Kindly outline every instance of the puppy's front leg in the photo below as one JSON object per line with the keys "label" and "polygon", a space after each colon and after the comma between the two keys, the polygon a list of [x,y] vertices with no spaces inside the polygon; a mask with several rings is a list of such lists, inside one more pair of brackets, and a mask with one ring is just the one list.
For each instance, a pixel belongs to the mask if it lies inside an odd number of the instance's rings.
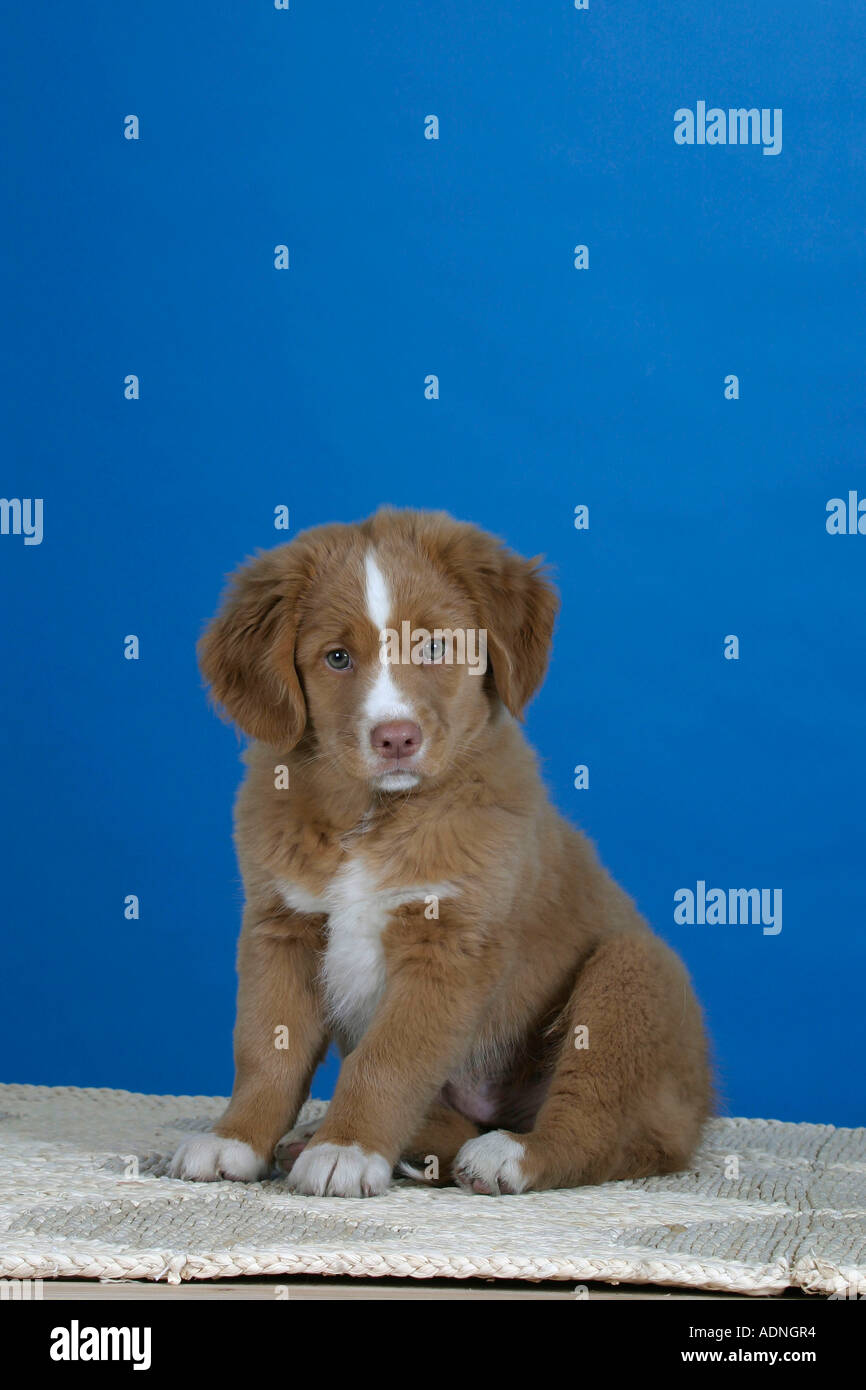
{"label": "puppy's front leg", "polygon": [[292,1189],[308,1195],[375,1196],[387,1189],[394,1166],[421,1123],[452,1068],[465,1056],[496,981],[500,962],[500,947],[482,927],[464,922],[443,903],[441,920],[426,920],[422,902],[403,907],[393,914],[381,938],[386,960],[386,989],[369,1027],[356,1048],[344,1060],[336,1090],[323,1123],[295,1163],[288,1180]]}
{"label": "puppy's front leg", "polygon": [[246,910],[238,950],[239,987],[234,1044],[236,1074],[231,1102],[211,1133],[192,1136],[179,1147],[172,1161],[171,1176],[203,1181],[225,1178],[254,1182],[267,1174],[276,1142],[294,1122],[308,1093],[313,1073],[327,1043],[317,979],[322,941],[322,918],[284,911],[264,916],[251,906]]}

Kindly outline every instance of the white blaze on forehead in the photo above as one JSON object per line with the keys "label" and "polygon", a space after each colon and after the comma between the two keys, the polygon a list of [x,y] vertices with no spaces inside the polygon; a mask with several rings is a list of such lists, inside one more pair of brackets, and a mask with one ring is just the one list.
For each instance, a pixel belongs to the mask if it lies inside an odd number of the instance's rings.
{"label": "white blaze on forehead", "polygon": [[368,616],[379,632],[387,627],[391,606],[391,597],[387,581],[376,559],[375,551],[369,550],[365,558],[366,604]]}
{"label": "white blaze on forehead", "polygon": [[401,719],[415,719],[414,708],[404,697],[392,675],[386,659],[387,648],[382,638],[392,616],[392,598],[387,579],[379,565],[374,550],[369,550],[365,558],[366,607],[368,616],[380,638],[380,666],[364,702],[363,713],[365,723],[368,730],[381,723]]}

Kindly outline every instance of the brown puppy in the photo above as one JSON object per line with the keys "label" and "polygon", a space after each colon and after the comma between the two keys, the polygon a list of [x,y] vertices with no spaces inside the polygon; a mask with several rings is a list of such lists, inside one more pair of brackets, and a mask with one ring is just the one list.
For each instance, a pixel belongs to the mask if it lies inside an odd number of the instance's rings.
{"label": "brown puppy", "polygon": [[318,527],[246,564],[200,644],[201,666],[216,699],[253,741],[236,811],[236,842],[247,895],[240,941],[235,1084],[231,1102],[212,1134],[190,1137],[175,1154],[172,1173],[189,1179],[260,1179],[269,1169],[280,1137],[293,1125],[330,1038],[345,1056],[333,1100],[321,1125],[290,1132],[282,1146],[291,1185],[302,1194],[355,1196],[381,1193],[398,1171],[494,1194],[640,1177],[686,1166],[709,1109],[711,1091],[702,1018],[684,967],[604,870],[587,840],[552,809],[517,721],[545,673],[557,601],[536,562],[524,560],[478,529],[436,514],[384,509],[362,524]]}

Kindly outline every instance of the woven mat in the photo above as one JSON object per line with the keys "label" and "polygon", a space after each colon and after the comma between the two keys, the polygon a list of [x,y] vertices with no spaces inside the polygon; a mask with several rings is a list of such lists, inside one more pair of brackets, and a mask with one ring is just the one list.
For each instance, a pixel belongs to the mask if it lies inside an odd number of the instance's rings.
{"label": "woven mat", "polygon": [[[291,1194],[279,1178],[256,1184],[194,1184],[165,1177],[168,1158],[185,1133],[207,1129],[225,1106],[222,1098],[141,1095],[123,1091],[0,1085],[0,1276],[168,1280],[291,1274],[636,1282],[757,1294],[776,1293],[793,1286],[819,1293],[866,1294],[866,1130],[749,1119],[711,1121],[692,1170],[661,1178],[492,1199],[400,1180],[386,1195],[373,1199],[306,1198]],[[321,1113],[323,1102],[309,1101],[303,1117]]]}

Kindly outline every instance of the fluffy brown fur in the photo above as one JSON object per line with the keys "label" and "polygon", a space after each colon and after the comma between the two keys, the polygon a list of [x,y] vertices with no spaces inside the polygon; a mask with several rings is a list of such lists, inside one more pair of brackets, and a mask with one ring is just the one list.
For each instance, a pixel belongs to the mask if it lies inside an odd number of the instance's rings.
{"label": "fluffy brown fur", "polygon": [[[279,1151],[298,1191],[351,1196],[384,1190],[393,1170],[490,1194],[635,1178],[686,1166],[711,1103],[707,1050],[700,1012],[684,967],[599,863],[591,844],[551,808],[518,720],[545,673],[557,601],[543,571],[477,529],[444,515],[384,509],[362,524],[319,527],[243,566],[200,646],[201,667],[222,709],[253,739],[236,811],[236,842],[247,896],[240,942],[235,1088],[216,1133],[186,1141],[172,1171],[191,1178],[260,1177],[295,1119],[331,1037],[345,1054],[334,1096],[322,1125],[288,1133]],[[365,600],[365,563],[371,554],[386,583],[390,626],[487,629],[490,665],[483,678],[458,665],[396,666],[392,678],[424,737],[414,786],[390,792],[372,774],[364,704],[381,671],[379,632]],[[337,647],[351,654],[352,669],[335,672],[324,658]],[[278,787],[280,767],[288,768],[289,789]],[[329,994],[329,969],[343,982]],[[347,969],[328,951],[349,953]]]}

